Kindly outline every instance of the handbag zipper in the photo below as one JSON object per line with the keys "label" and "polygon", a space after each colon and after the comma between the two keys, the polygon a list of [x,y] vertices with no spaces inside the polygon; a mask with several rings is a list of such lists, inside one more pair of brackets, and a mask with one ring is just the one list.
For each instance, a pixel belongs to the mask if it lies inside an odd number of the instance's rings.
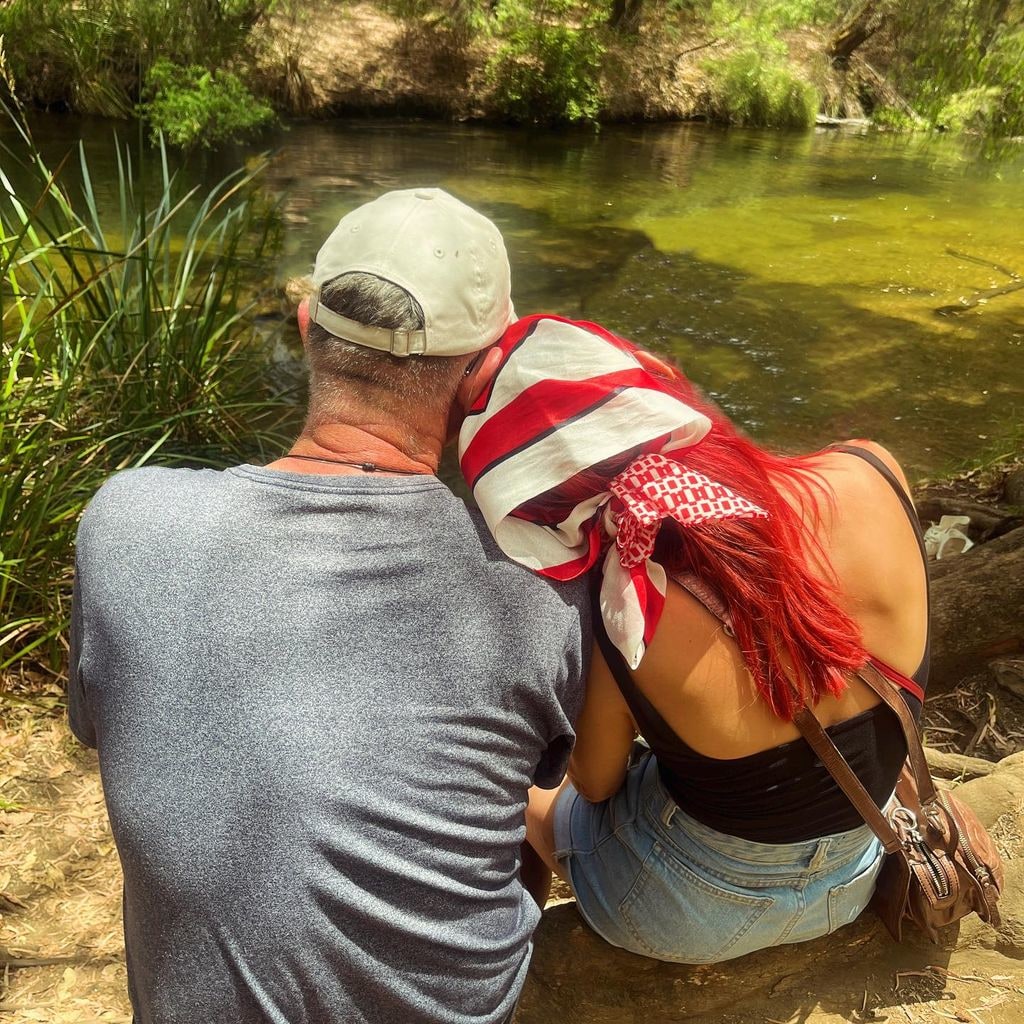
{"label": "handbag zipper", "polygon": [[906,837],[904,841],[907,846],[916,848],[931,878],[939,900],[947,899],[951,893],[951,881],[925,840],[918,826],[916,815],[907,808],[897,807],[890,816],[901,825]]}
{"label": "handbag zipper", "polygon": [[939,799],[956,826],[956,844],[970,866],[973,874],[984,887],[992,884],[992,875],[987,866],[975,856],[970,844],[964,837],[964,829],[956,813],[946,801],[945,794],[941,794]]}
{"label": "handbag zipper", "polygon": [[951,882],[941,864],[936,858],[934,852],[921,837],[915,844],[922,855],[936,888],[939,900],[947,899],[951,892]]}

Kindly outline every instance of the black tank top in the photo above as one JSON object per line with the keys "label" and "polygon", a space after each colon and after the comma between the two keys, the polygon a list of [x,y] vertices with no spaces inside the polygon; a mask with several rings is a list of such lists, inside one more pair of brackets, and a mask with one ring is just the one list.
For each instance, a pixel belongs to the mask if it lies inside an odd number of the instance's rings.
{"label": "black tank top", "polygon": [[[621,654],[607,638],[598,612],[596,634],[603,653],[642,734],[657,758],[660,775],[669,793],[684,812],[717,831],[754,841],[779,844],[803,841],[856,828],[864,822],[803,738],[738,759],[717,759],[700,754],[682,741],[637,686]],[[906,755],[906,744],[897,718],[883,703],[828,728],[826,731],[878,805],[882,806],[892,792]],[[930,622],[923,660],[912,678],[913,690],[897,672],[874,658],[873,663],[897,682],[902,681],[901,692],[914,715],[918,718],[927,681],[930,656]],[[925,554],[919,522],[910,499],[887,466],[872,453],[858,447],[838,445],[832,448],[868,461],[889,482],[900,499],[915,530],[924,560]],[[679,581],[716,616],[723,619],[723,602],[697,582]]]}

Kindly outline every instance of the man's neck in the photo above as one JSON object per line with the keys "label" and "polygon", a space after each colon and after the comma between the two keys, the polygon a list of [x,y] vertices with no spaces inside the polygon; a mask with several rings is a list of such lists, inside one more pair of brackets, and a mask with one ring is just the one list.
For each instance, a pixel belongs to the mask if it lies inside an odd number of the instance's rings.
{"label": "man's neck", "polygon": [[270,464],[268,468],[310,474],[364,474],[435,475],[439,464],[444,441],[432,431],[418,430],[414,424],[401,424],[382,420],[378,422],[352,423],[335,422],[307,425],[287,455]]}

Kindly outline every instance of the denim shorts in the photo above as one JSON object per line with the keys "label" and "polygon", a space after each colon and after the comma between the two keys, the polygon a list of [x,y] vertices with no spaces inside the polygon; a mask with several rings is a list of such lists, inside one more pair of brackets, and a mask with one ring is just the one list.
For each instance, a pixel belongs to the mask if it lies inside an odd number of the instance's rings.
{"label": "denim shorts", "polygon": [[589,925],[609,943],[635,953],[670,962],[696,964],[721,962],[767,947],[817,938],[853,921],[870,901],[883,857],[882,845],[866,825],[846,832],[791,844],[764,844],[726,835],[695,821],[680,810],[662,784],[654,757],[649,755],[631,769],[617,795],[593,805],[567,785],[555,808],[556,857],[565,864],[580,912]]}

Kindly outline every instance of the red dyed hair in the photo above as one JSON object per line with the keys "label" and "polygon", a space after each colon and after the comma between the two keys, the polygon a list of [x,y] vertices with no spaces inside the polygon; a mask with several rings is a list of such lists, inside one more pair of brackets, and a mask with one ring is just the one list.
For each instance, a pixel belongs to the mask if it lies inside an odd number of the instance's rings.
{"label": "red dyed hair", "polygon": [[[858,625],[838,606],[836,586],[821,579],[834,576],[829,558],[806,524],[820,522],[822,504],[831,505],[832,494],[813,466],[819,453],[795,457],[769,452],[741,434],[721,412],[703,400],[686,378],[674,377],[670,383],[681,399],[713,420],[712,429],[700,443],[675,453],[680,463],[722,483],[767,510],[769,518],[735,519],[685,527],[670,519],[664,521],[653,556],[671,574],[691,572],[714,586],[728,605],[737,642],[759,692],[777,716],[789,721],[803,703],[814,705],[825,693],[839,698],[847,686],[846,674],[868,660]],[[783,483],[797,507],[784,500],[778,484]],[[820,575],[810,570],[814,562]]]}
{"label": "red dyed hair", "polygon": [[[836,586],[824,581],[834,576],[828,556],[806,525],[820,522],[821,509],[832,503],[832,494],[813,466],[818,453],[796,458],[771,452],[742,435],[719,410],[705,401],[687,379],[647,360],[637,355],[686,404],[710,417],[713,427],[702,441],[668,456],[726,486],[765,509],[769,518],[733,519],[685,527],[670,519],[663,520],[653,557],[671,574],[691,573],[715,587],[728,606],[737,642],[760,695],[778,717],[789,721],[802,704],[814,705],[825,693],[839,697],[847,687],[846,672],[863,666],[868,659],[857,624],[836,603]],[[607,459],[520,506],[514,513],[534,522],[559,523],[584,499],[607,489],[608,481],[644,451],[658,450],[666,437]],[[786,502],[779,490],[782,483],[797,507]]]}
{"label": "red dyed hair", "polygon": [[[788,721],[805,704],[813,706],[825,693],[838,697],[846,690],[848,673],[868,662],[859,627],[839,605],[834,569],[814,533],[822,512],[834,502],[833,494],[814,466],[820,453],[795,458],[770,452],[743,435],[676,370],[628,342],[613,337],[595,324],[578,324],[629,350],[663,387],[712,421],[712,428],[703,440],[667,456],[723,484],[767,511],[769,518],[729,519],[685,527],[671,518],[663,519],[652,556],[672,574],[692,573],[715,588],[727,604],[739,649],[762,697],[777,716]],[[512,513],[530,522],[558,525],[582,502],[607,490],[609,480],[645,452],[657,452],[670,437],[655,438],[591,466],[521,505]]]}

